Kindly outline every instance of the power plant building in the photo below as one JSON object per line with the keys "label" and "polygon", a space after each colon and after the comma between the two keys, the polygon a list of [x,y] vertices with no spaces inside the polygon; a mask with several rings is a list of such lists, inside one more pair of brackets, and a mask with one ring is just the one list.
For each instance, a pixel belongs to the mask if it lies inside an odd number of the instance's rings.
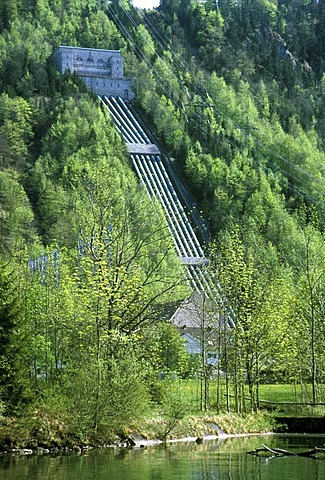
{"label": "power plant building", "polygon": [[55,65],[58,71],[62,74],[69,71],[77,75],[82,78],[88,89],[101,96],[105,95],[109,96],[111,95],[115,97],[119,96],[126,100],[130,100],[135,97],[131,87],[131,79],[125,78],[123,72],[123,58],[119,50],[110,50],[86,48],[66,46],[59,46],[51,56],[49,60]]}

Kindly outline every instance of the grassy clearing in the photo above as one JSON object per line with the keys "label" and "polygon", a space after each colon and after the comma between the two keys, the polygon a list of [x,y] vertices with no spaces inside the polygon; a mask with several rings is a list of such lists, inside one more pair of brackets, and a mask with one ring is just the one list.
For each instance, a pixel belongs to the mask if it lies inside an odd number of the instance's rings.
{"label": "grassy clearing", "polygon": [[[259,388],[259,396],[261,403],[261,407],[267,408],[276,412],[279,411],[294,415],[302,415],[325,416],[325,406],[293,405],[296,404],[312,403],[312,398],[311,385],[277,384],[262,384]],[[170,383],[168,388],[179,394],[180,398],[186,403],[188,411],[192,414],[196,414],[200,411],[201,387],[199,379],[188,379],[186,380],[176,380]],[[216,411],[217,407],[218,386],[214,379],[209,382],[208,394],[209,402],[209,411]],[[225,385],[223,382],[219,387],[219,398],[220,412],[226,412],[226,390]],[[325,385],[320,385],[318,392],[319,403],[325,402]],[[249,397],[247,388],[247,398]],[[249,403],[247,400],[247,407]]]}

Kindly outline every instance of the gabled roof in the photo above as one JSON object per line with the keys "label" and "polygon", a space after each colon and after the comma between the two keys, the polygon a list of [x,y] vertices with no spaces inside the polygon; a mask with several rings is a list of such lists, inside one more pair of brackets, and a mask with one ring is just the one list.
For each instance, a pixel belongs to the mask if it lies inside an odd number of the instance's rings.
{"label": "gabled roof", "polygon": [[219,314],[214,303],[202,294],[194,292],[190,298],[186,300],[180,305],[171,318],[171,322],[179,329],[193,329],[201,328],[205,325],[207,326],[213,323],[219,323]]}

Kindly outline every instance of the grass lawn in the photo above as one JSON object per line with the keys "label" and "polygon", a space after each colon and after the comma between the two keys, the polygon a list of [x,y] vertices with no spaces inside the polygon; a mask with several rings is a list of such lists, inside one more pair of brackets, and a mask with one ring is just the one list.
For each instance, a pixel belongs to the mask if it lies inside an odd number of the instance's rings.
{"label": "grass lawn", "polygon": [[[290,403],[312,403],[311,385],[275,384],[261,384],[259,388],[259,398],[261,402],[261,407],[266,406],[270,409],[297,415],[325,415],[325,406],[310,406],[290,405]],[[190,379],[182,380],[178,379],[172,381],[169,387],[179,394],[187,404],[190,412],[193,413],[200,411],[201,393],[201,385],[199,379]],[[217,380],[210,380],[208,387],[209,410],[215,411],[217,404]],[[219,403],[221,406],[221,411],[226,410],[226,389],[223,381],[219,387]],[[318,399],[319,403],[325,403],[325,385],[318,386]],[[247,388],[247,399],[249,397]],[[289,404],[280,404],[287,402]]]}

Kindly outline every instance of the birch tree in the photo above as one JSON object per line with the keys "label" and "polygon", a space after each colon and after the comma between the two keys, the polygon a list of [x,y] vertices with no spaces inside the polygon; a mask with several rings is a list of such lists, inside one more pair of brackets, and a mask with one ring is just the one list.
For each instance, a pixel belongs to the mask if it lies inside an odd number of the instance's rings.
{"label": "birch tree", "polygon": [[322,372],[324,368],[324,336],[325,330],[324,326],[325,314],[325,244],[324,235],[316,228],[317,222],[307,224],[305,214],[301,211],[300,222],[300,230],[298,234],[297,242],[294,255],[295,259],[295,268],[297,276],[297,285],[300,302],[300,327],[301,337],[300,344],[305,346],[301,352],[305,360],[304,365],[305,372],[303,374],[306,382],[311,382],[312,390],[312,402],[316,403],[318,399],[318,387],[324,380]]}
{"label": "birch tree", "polygon": [[214,245],[212,252],[212,267],[221,285],[222,293],[231,307],[235,320],[235,326],[230,333],[231,351],[228,346],[228,355],[233,384],[236,412],[245,412],[245,383],[248,387],[251,409],[256,410],[259,404],[258,388],[262,371],[277,363],[285,351],[290,338],[288,325],[291,317],[290,303],[292,298],[292,294],[284,275],[272,269],[272,264],[268,262],[267,249],[258,244],[254,245],[245,242],[238,226],[228,232],[218,246]]}

